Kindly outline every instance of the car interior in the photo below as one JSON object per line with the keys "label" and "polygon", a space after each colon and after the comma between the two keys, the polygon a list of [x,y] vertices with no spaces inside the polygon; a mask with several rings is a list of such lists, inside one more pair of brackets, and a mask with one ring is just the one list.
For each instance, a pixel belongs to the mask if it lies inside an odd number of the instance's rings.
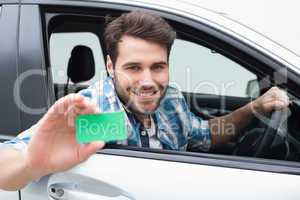
{"label": "car interior", "polygon": [[[274,112],[264,120],[259,119],[259,117],[255,118],[245,130],[243,136],[227,144],[221,148],[211,150],[209,153],[244,156],[259,157],[281,160],[300,161],[300,125],[298,121],[300,118],[300,102],[290,89],[289,82],[278,86],[287,90],[291,103],[287,111],[278,111]],[[120,15],[120,11],[112,11],[87,15],[70,13],[57,14],[57,10],[53,11],[49,10],[45,18],[45,25],[47,29],[47,35],[43,36],[49,41],[51,34],[56,33],[81,32],[90,32],[96,35],[99,39],[104,56],[106,54],[103,42],[103,28],[107,22],[116,16]],[[95,62],[96,58],[89,46],[79,45],[73,48],[67,67],[67,79],[65,83],[53,83],[56,100],[70,93],[73,93],[88,87],[84,82],[89,80],[95,76]],[[225,115],[246,104],[254,99],[251,97],[239,97],[183,92],[191,111],[198,116],[207,120],[214,117]],[[202,44],[238,62],[243,62],[242,64],[247,67],[257,75],[257,82],[259,85],[259,94],[262,94],[276,84],[272,76],[265,80],[266,74],[270,74],[270,69],[256,60],[250,58],[245,54],[239,52],[227,43],[215,41],[204,33],[203,31],[200,36]],[[183,27],[183,25],[170,20],[171,25],[178,31],[179,38],[197,41],[185,33],[195,34],[200,35],[198,30],[193,29],[189,27]],[[252,66],[260,66],[259,70]],[[186,33],[179,32],[184,29]],[[251,90],[251,86],[249,82],[249,90]],[[49,66],[51,66],[51,61],[49,61]],[[220,46],[216,45],[219,42]]]}
{"label": "car interior", "polygon": [[[70,93],[75,93],[79,91],[88,87],[87,85],[81,85],[77,83],[79,83],[90,80],[95,74],[95,68],[94,57],[92,51],[89,47],[81,45],[77,45],[72,49],[71,56],[69,59],[68,63],[67,72],[67,82],[64,84],[54,84],[54,90],[56,99],[58,99]],[[69,84],[71,80],[73,84]]]}

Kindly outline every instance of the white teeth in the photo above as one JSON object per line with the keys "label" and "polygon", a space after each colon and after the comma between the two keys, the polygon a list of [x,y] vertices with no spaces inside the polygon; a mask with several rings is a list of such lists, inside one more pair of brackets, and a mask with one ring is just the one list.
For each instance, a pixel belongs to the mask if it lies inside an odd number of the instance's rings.
{"label": "white teeth", "polygon": [[142,96],[145,97],[154,95],[154,93],[155,95],[157,91],[154,91],[150,93],[146,92],[148,93],[140,92],[142,93],[137,93],[133,92],[138,96]]}

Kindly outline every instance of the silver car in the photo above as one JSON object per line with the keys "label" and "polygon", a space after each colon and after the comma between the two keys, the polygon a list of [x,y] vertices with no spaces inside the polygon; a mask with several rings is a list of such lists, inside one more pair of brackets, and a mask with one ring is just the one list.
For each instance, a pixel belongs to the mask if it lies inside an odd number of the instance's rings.
{"label": "silver car", "polygon": [[[288,110],[278,114],[274,113],[268,119],[258,115],[240,138],[208,153],[200,152],[183,152],[119,146],[109,146],[93,155],[90,159],[70,170],[47,176],[33,182],[18,192],[0,192],[0,199],[23,200],[68,200],[137,199],[145,200],[162,199],[241,199],[248,200],[257,199],[288,200],[300,198],[300,128],[299,124],[300,114],[300,57],[291,51],[268,39],[262,35],[230,19],[223,15],[184,1],[107,0],[0,0],[0,95],[0,107],[2,114],[0,125],[1,141],[9,139],[37,122],[55,100],[69,93],[78,91],[87,87],[92,83],[106,76],[105,65],[106,54],[102,34],[107,21],[129,11],[138,9],[153,12],[162,16],[172,25],[178,35],[170,56],[170,83],[181,89],[193,113],[205,119],[227,114],[251,101],[274,85],[286,90],[292,102]],[[76,45],[84,45],[92,50],[95,63],[95,76],[87,81],[69,82],[67,73],[70,53]],[[258,154],[258,149],[263,149],[264,154]]]}

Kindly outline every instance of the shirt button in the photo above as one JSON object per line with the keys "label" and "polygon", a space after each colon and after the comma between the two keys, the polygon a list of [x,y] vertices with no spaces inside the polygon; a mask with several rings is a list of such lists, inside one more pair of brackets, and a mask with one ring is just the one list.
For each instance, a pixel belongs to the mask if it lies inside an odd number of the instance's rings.
{"label": "shirt button", "polygon": [[146,136],[146,131],[141,131],[141,135],[144,136]]}

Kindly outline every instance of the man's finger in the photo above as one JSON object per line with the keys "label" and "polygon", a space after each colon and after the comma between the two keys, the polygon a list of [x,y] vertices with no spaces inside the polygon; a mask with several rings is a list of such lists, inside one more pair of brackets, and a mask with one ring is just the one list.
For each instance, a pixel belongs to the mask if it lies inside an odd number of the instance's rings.
{"label": "man's finger", "polygon": [[86,100],[84,101],[83,101],[79,104],[77,104],[70,106],[68,111],[64,114],[67,116],[67,120],[68,126],[73,127],[75,126],[75,122],[76,118],[78,115],[91,114],[95,114],[100,112],[99,108],[94,104]]}
{"label": "man's finger", "polygon": [[274,100],[276,101],[271,101],[265,104],[265,109],[269,112],[273,111],[274,110],[280,110],[286,108],[288,105],[289,104],[283,101]]}
{"label": "man's finger", "polygon": [[77,103],[80,103],[84,101],[85,99],[85,97],[79,94],[70,94],[61,98],[57,101],[55,103],[53,107],[53,110],[54,114],[63,114],[68,111],[69,107]]}
{"label": "man's finger", "polygon": [[92,155],[98,150],[103,148],[105,144],[103,141],[95,141],[97,142],[88,143],[90,144],[85,144],[80,146],[79,151],[80,151],[79,154],[81,157],[79,158],[81,162],[87,159]]}

